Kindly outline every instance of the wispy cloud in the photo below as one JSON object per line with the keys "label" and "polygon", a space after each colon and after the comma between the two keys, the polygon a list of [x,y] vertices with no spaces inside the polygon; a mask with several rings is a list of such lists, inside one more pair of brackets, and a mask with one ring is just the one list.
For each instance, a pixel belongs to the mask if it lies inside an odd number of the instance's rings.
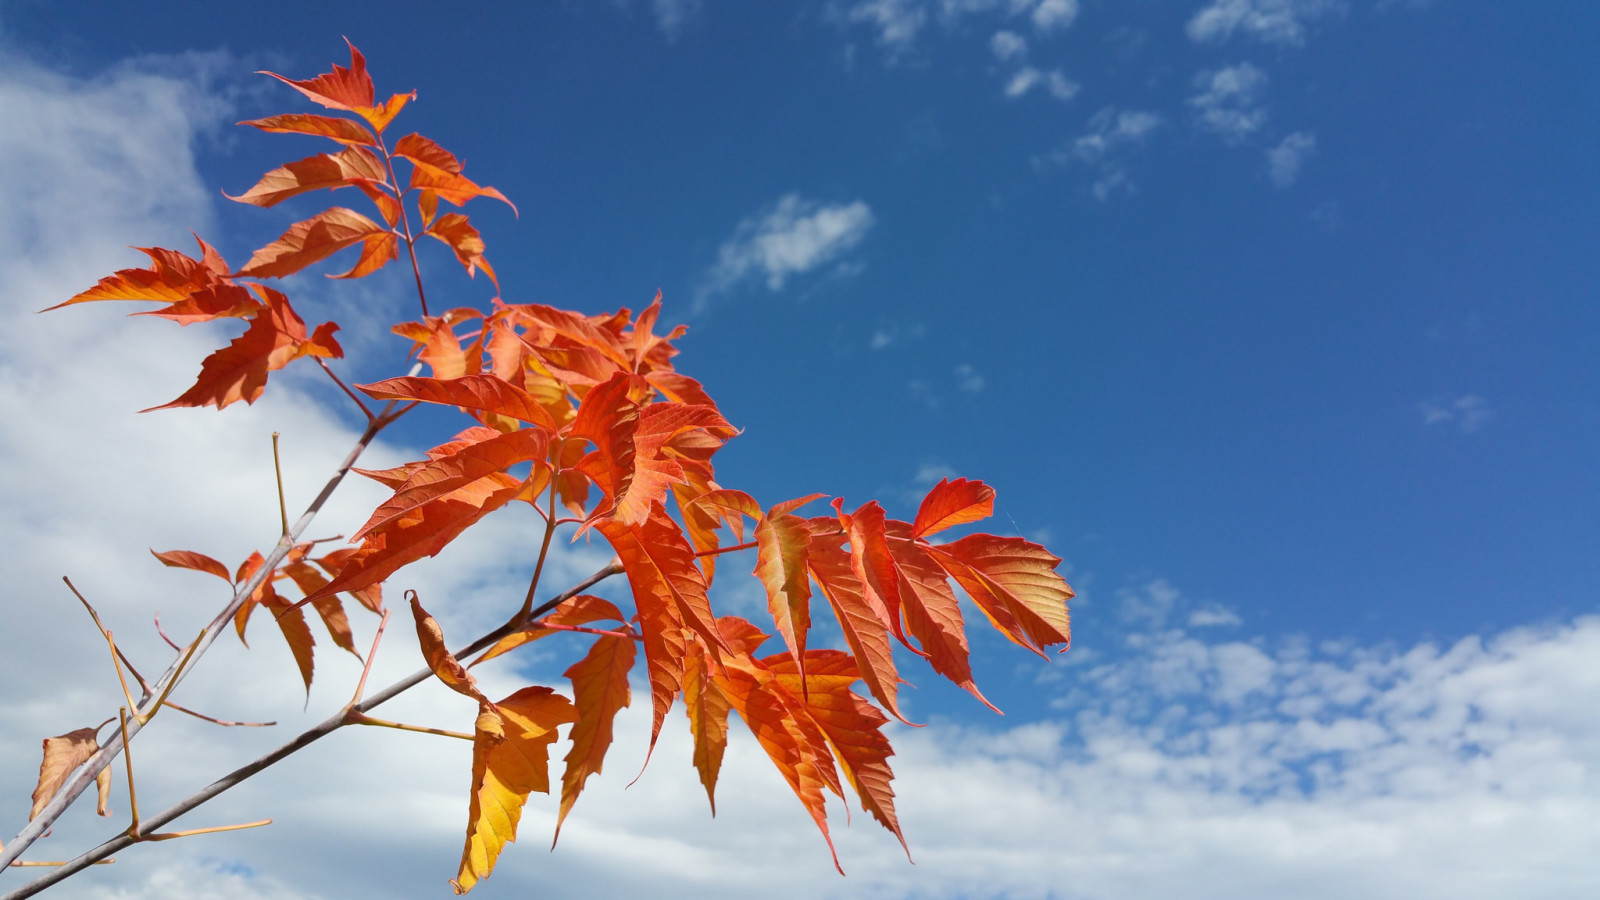
{"label": "wispy cloud", "polygon": [[1301,131],[1286,136],[1280,143],[1266,151],[1268,178],[1276,188],[1286,188],[1294,184],[1298,179],[1305,162],[1315,153],[1317,145],[1315,135],[1309,132]]}
{"label": "wispy cloud", "polygon": [[1002,30],[997,32],[991,37],[990,44],[991,51],[1000,62],[1008,62],[1025,58],[1027,51],[1027,40],[1013,31]]}
{"label": "wispy cloud", "polygon": [[1193,16],[1186,25],[1186,32],[1193,41],[1205,43],[1222,43],[1239,33],[1264,43],[1286,46],[1299,46],[1305,42],[1308,24],[1331,14],[1342,12],[1344,8],[1343,0],[1214,0]]}
{"label": "wispy cloud", "polygon": [[897,59],[910,51],[928,20],[928,12],[924,4],[915,0],[862,0],[853,5],[844,15],[846,22],[867,25],[876,32],[876,41],[888,53],[891,60]]}
{"label": "wispy cloud", "polygon": [[1046,33],[1070,28],[1078,15],[1079,9],[1077,0],[1041,0],[1031,11],[1030,18],[1034,26],[1038,31]]}
{"label": "wispy cloud", "polygon": [[973,394],[982,393],[986,383],[984,376],[980,373],[971,364],[963,364],[955,367],[955,374],[957,381],[957,387],[964,393]]}
{"label": "wispy cloud", "polygon": [[703,0],[651,0],[653,13],[661,30],[669,40],[675,40],[680,37],[684,30],[701,15],[703,8]]}
{"label": "wispy cloud", "polygon": [[876,221],[870,207],[863,201],[825,204],[790,193],[765,210],[742,220],[719,249],[718,260],[706,274],[696,296],[696,309],[702,311],[711,298],[753,278],[763,280],[769,291],[781,291],[789,278],[831,263],[859,244]]}
{"label": "wispy cloud", "polygon": [[1488,400],[1476,395],[1468,394],[1453,398],[1419,402],[1416,407],[1426,426],[1454,426],[1463,434],[1477,433],[1494,415],[1494,411]]}
{"label": "wispy cloud", "polygon": [[1004,93],[1007,98],[1020,98],[1036,88],[1043,88],[1051,97],[1064,102],[1069,101],[1076,97],[1080,90],[1080,85],[1064,76],[1059,70],[1041,71],[1030,66],[1024,66],[1015,72],[1007,83]]}
{"label": "wispy cloud", "polygon": [[1139,146],[1164,122],[1159,115],[1151,111],[1129,110],[1120,111],[1107,107],[1091,117],[1084,132],[1049,156],[1049,161],[1062,165],[1082,164],[1090,167],[1097,173],[1092,186],[1093,195],[1103,201],[1118,193],[1131,193],[1137,188],[1117,154],[1126,149]]}
{"label": "wispy cloud", "polygon": [[1243,140],[1258,131],[1265,123],[1268,113],[1259,105],[1268,85],[1268,77],[1262,70],[1248,63],[1240,64],[1199,73],[1194,80],[1196,91],[1187,101],[1194,110],[1200,127],[1233,142]]}

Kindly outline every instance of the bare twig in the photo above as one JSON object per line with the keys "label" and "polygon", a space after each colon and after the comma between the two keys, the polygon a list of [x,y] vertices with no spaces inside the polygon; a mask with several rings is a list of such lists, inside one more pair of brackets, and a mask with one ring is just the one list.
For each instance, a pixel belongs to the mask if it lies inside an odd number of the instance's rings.
{"label": "bare twig", "polygon": [[[338,468],[287,534],[283,536],[254,574],[238,586],[230,603],[209,623],[192,649],[190,656],[199,657],[227,629],[238,609],[272,573],[294,545],[299,535],[316,516],[374,437],[399,414],[391,401],[367,426]],[[0,849],[0,872],[4,869],[47,831],[70,805],[95,782],[96,777],[124,747],[121,734],[116,734],[87,760],[82,768],[18,834],[13,840]],[[142,726],[140,716],[146,716],[156,709],[156,689],[169,690],[186,674],[178,661],[174,662],[150,688],[146,689],[134,711],[136,715],[128,728],[128,738],[135,736]]]}
{"label": "bare twig", "polygon": [[[423,682],[433,675],[431,668],[424,668],[390,685],[365,701],[348,706],[278,748],[218,779],[206,787],[160,813],[143,820],[139,839],[144,839],[148,833],[190,811],[329,734],[351,723],[350,713],[360,714],[374,708]],[[519,615],[454,653],[460,659],[482,650],[506,635],[526,628],[530,621],[605,579],[623,571],[620,561],[615,559],[575,586],[543,603],[527,616]],[[0,900],[22,900],[135,843],[135,837],[122,833],[4,897]]]}

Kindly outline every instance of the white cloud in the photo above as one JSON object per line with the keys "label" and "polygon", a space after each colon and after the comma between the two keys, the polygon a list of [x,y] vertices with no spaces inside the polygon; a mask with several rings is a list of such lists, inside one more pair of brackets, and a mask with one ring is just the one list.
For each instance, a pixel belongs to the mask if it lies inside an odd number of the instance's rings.
{"label": "white cloud", "polygon": [[1298,47],[1304,43],[1308,24],[1328,15],[1344,11],[1342,0],[1213,0],[1207,6],[1197,12],[1186,25],[1186,32],[1192,40],[1205,43],[1223,43],[1238,32],[1264,43]]}
{"label": "white cloud", "polygon": [[1424,425],[1453,425],[1462,433],[1469,434],[1477,432],[1494,416],[1494,409],[1487,400],[1477,395],[1468,394],[1453,398],[1418,402],[1417,408],[1423,419]]}
{"label": "white cloud", "polygon": [[1007,98],[1018,98],[1041,86],[1055,99],[1065,102],[1074,99],[1080,90],[1080,85],[1068,79],[1058,70],[1043,72],[1030,66],[1024,66],[1014,73],[1003,92]]}
{"label": "white cloud", "polygon": [[719,250],[718,262],[709,270],[697,294],[696,309],[703,309],[711,297],[727,291],[750,278],[763,278],[770,291],[781,291],[788,279],[834,261],[859,244],[876,220],[868,204],[859,200],[848,203],[824,204],[790,193],[765,211],[742,220]]}
{"label": "white cloud", "polygon": [[1198,92],[1187,101],[1195,110],[1200,126],[1230,141],[1242,140],[1260,129],[1266,120],[1267,114],[1259,105],[1268,83],[1266,74],[1248,62],[1199,73],[1194,80]]}
{"label": "white cloud", "polygon": [[1302,131],[1289,134],[1277,145],[1267,150],[1266,154],[1269,180],[1278,188],[1287,188],[1295,183],[1306,160],[1316,152],[1316,139],[1312,133]]}
{"label": "white cloud", "polygon": [[1027,44],[1025,39],[1014,32],[1003,30],[997,32],[991,37],[990,44],[991,51],[997,59],[1004,62],[1025,58],[1027,50]]}
{"label": "white cloud", "polygon": [[690,24],[701,15],[703,8],[703,0],[651,0],[653,12],[660,28],[670,41],[677,39]]}
{"label": "white cloud", "polygon": [[1077,0],[1042,0],[1033,9],[1030,17],[1036,29],[1045,33],[1067,29],[1073,24],[1079,12]]}
{"label": "white cloud", "polygon": [[965,393],[974,394],[981,393],[985,386],[985,379],[971,364],[963,364],[956,367],[955,372],[959,389]]}

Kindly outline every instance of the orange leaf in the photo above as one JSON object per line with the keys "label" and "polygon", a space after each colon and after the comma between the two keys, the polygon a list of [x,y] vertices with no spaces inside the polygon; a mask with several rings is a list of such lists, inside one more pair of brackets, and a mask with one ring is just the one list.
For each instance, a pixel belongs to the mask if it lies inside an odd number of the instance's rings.
{"label": "orange leaf", "polygon": [[72,773],[98,750],[97,728],[82,728],[55,737],[45,738],[42,743],[43,753],[37,785],[33,793],[29,821],[33,820],[50,801]]}
{"label": "orange leaf", "polygon": [[391,498],[377,508],[367,522],[351,536],[351,541],[359,540],[376,528],[427,503],[435,501],[494,473],[503,471],[519,463],[534,460],[536,469],[542,469],[548,435],[543,430],[529,428],[505,434],[490,432],[494,436],[461,447],[449,453],[430,460],[412,469]]}
{"label": "orange leaf", "polygon": [[693,760],[715,816],[715,788],[727,743],[728,717],[731,702],[712,678],[710,671],[712,664],[702,643],[693,640],[688,648],[683,673],[683,692],[686,711],[694,741]]}
{"label": "orange leaf", "polygon": [[820,829],[832,855],[836,868],[843,874],[827,826],[823,788],[839,791],[834,761],[823,732],[803,710],[798,700],[777,684],[771,673],[752,659],[744,665],[724,667],[716,681]]}
{"label": "orange leaf", "polygon": [[572,681],[578,719],[570,734],[572,746],[565,758],[566,765],[562,781],[562,795],[553,845],[558,838],[561,826],[577,799],[589,775],[601,773],[604,756],[613,740],[613,723],[618,710],[631,704],[631,695],[628,678],[637,655],[632,638],[601,636],[592,645],[584,658],[566,670],[565,675]]}
{"label": "orange leaf", "polygon": [[251,405],[262,393],[270,371],[280,369],[302,355],[341,356],[342,351],[330,336],[337,326],[327,323],[318,327],[316,334],[308,338],[304,324],[282,293],[257,285],[267,300],[267,309],[252,320],[245,333],[205,359],[197,383],[175,400],[147,411],[177,407],[213,405],[220,409],[241,399]]}
{"label": "orange leaf", "polygon": [[[543,617],[543,621],[561,625],[580,626],[603,620],[625,621],[621,612],[610,602],[591,595],[578,595],[567,600]],[[536,627],[513,633],[502,638],[468,666],[473,667],[523,645],[560,632],[551,628]]]}
{"label": "orange leaf", "polygon": [[365,277],[398,258],[399,236],[392,232],[387,231],[367,238],[362,242],[362,249],[357,262],[348,272],[327,277],[341,279],[351,279]]}
{"label": "orange leaf", "polygon": [[184,300],[195,292],[217,284],[228,274],[227,266],[213,248],[197,238],[204,257],[198,261],[179,252],[160,248],[138,248],[153,260],[149,269],[124,269],[102,279],[94,286],[56,305],[41,311],[49,311],[77,303],[112,300],[143,300],[174,304]]}
{"label": "orange leaf", "polygon": [[549,412],[524,390],[491,374],[478,374],[452,379],[442,379],[408,376],[388,379],[368,385],[355,386],[376,399],[419,400],[425,402],[458,406],[466,409],[499,414],[554,431],[556,426]]}
{"label": "orange leaf", "polygon": [[926,548],[934,560],[954,577],[1000,631],[1016,643],[1044,656],[1044,648],[1061,643],[1060,653],[1070,647],[1070,619],[1067,603],[1075,594],[1054,568],[1062,561],[1039,545],[1020,538],[975,534],[949,544]]}
{"label": "orange leaf", "polygon": [[477,268],[482,268],[499,289],[496,273],[484,257],[485,245],[478,231],[471,225],[465,215],[458,213],[448,213],[432,223],[424,233],[450,246],[470,277],[474,275]]}
{"label": "orange leaf", "polygon": [[280,630],[289,645],[305,685],[308,697],[314,669],[313,647],[315,642],[302,610],[297,605],[293,605],[276,593],[269,581],[263,583],[259,602],[273,615]]}
{"label": "orange leaf", "polygon": [[996,712],[1001,712],[982,695],[974,683],[969,661],[969,652],[959,603],[948,582],[948,573],[926,553],[925,545],[908,539],[906,523],[894,522],[890,524],[888,547],[900,575],[904,617],[910,632],[919,642],[933,669],[967,691]]}
{"label": "orange leaf", "polygon": [[808,549],[807,561],[810,573],[828,599],[869,690],[889,712],[901,721],[913,725],[899,712],[896,700],[898,677],[893,660],[892,647],[880,609],[869,603],[867,593],[853,570],[849,553],[840,547],[840,536],[836,534],[818,534],[819,529],[833,523],[827,519],[812,519],[813,536]]}
{"label": "orange leaf", "polygon": [[466,839],[458,875],[450,882],[456,894],[467,893],[478,881],[490,875],[506,842],[514,841],[523,806],[530,792],[549,793],[548,759],[550,746],[557,738],[557,726],[577,720],[571,701],[545,687],[529,686],[494,704],[482,704],[475,728],[472,783]]}
{"label": "orange leaf", "polygon": [[694,551],[674,520],[669,517],[661,504],[656,502],[646,520],[638,525],[626,526],[615,520],[604,520],[597,526],[619,557],[633,589],[637,609],[655,603],[675,605],[685,625],[697,633],[713,648],[729,650],[709,606],[703,576],[694,563]]}
{"label": "orange leaf", "polygon": [[808,653],[808,673],[796,673],[794,660],[783,656],[772,656],[761,661],[777,675],[777,681],[793,694],[804,687],[810,688],[804,703],[807,714],[823,729],[843,771],[857,793],[863,808],[899,839],[909,858],[909,850],[899,824],[893,803],[892,772],[887,760],[894,752],[882,728],[889,720],[869,702],[848,689],[860,677],[855,662],[848,654],[831,650],[819,650]]}
{"label": "orange leaf", "polygon": [[191,551],[180,550],[161,552],[157,552],[152,549],[151,554],[168,567],[184,568],[216,575],[232,585],[233,581],[226,567],[219,561],[206,555]]}
{"label": "orange leaf", "polygon": [[374,86],[367,72],[363,55],[347,40],[352,60],[349,69],[334,64],[332,71],[307,80],[298,81],[270,72],[261,72],[289,85],[313,101],[330,108],[354,112],[366,119],[380,133],[414,94],[396,94],[381,107],[375,105]]}
{"label": "orange leaf", "polygon": [[479,689],[475,679],[450,652],[444,640],[441,629],[435,619],[424,610],[415,594],[411,592],[410,603],[422,652],[426,662],[439,680],[457,692],[475,699],[484,704],[490,703],[487,698]]}
{"label": "orange leaf", "polygon": [[352,120],[313,114],[286,114],[241,122],[237,124],[249,125],[270,133],[294,133],[325,137],[347,145],[377,146],[370,132]]}
{"label": "orange leaf", "polygon": [[383,183],[387,181],[383,160],[365,147],[353,146],[332,154],[320,154],[289,163],[265,174],[258,183],[240,196],[223,194],[232,200],[265,208],[273,206],[286,199],[316,189],[333,188],[365,182]]}
{"label": "orange leaf", "polygon": [[[361,655],[353,644],[353,634],[343,607],[336,596],[325,596],[311,602],[336,645],[361,659]],[[328,583],[328,578],[304,561],[303,554],[308,545],[301,545],[297,549],[299,556],[291,555],[291,559],[280,567],[280,571],[291,579],[304,595],[314,594]]]}
{"label": "orange leaf", "polygon": [[413,133],[399,138],[394,145],[393,155],[405,158],[417,164],[431,167],[452,174],[460,174],[464,167],[455,156],[433,141],[419,134]]}
{"label": "orange leaf", "polygon": [[911,531],[911,538],[922,538],[953,526],[980,520],[993,514],[994,490],[980,481],[972,481],[962,478],[953,482],[943,479],[928,492],[920,506]]}
{"label": "orange leaf", "polygon": [[761,518],[756,525],[755,534],[758,545],[758,554],[754,574],[765,586],[771,611],[777,628],[804,675],[807,632],[810,627],[810,607],[811,591],[807,565],[807,551],[811,536],[805,520],[790,513],[779,512]]}
{"label": "orange leaf", "polygon": [[336,577],[309,600],[339,592],[356,592],[382,582],[401,567],[426,556],[435,556],[467,528],[523,493],[523,484],[511,476],[495,474],[460,488],[448,495],[431,501],[385,523],[367,534],[361,547],[345,563]]}
{"label": "orange leaf", "polygon": [[876,501],[869,501],[847,516],[842,511],[842,499],[836,499],[833,503],[842,525],[846,528],[850,547],[851,565],[859,581],[866,586],[865,601],[903,645],[917,653],[905,638],[902,623],[900,590],[898,574],[888,550],[885,537],[886,521],[884,510]]}
{"label": "orange leaf", "polygon": [[257,251],[238,275],[257,278],[282,277],[293,274],[349,246],[388,233],[386,229],[359,213],[343,207],[335,207],[292,226],[275,241]]}
{"label": "orange leaf", "polygon": [[[311,560],[332,578],[337,576],[347,561],[356,553],[358,548],[346,547],[332,551],[325,555]],[[367,588],[350,591],[350,595],[372,612],[381,614],[383,607],[380,585],[373,585]]]}

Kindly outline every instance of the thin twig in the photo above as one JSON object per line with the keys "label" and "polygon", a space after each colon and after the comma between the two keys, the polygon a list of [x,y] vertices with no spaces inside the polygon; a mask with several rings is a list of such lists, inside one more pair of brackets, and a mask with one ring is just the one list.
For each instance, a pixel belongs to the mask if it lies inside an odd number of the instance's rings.
{"label": "thin twig", "polygon": [[[518,612],[518,616],[525,616],[532,610],[534,596],[541,576],[555,528],[553,518],[556,496],[557,476],[552,472],[550,480],[550,490],[548,503],[550,511],[545,517],[546,525],[536,565],[522,605]],[[559,438],[553,457],[559,460],[562,456]]]}
{"label": "thin twig", "polygon": [[[399,209],[404,235],[412,266],[422,314],[426,319],[429,313],[415,247],[415,239],[411,230],[403,196],[396,197],[396,203]],[[385,141],[380,138],[378,146],[384,157],[390,176],[391,184],[398,186],[398,178],[391,155]]]}
{"label": "thin twig", "polygon": [[360,701],[375,658],[375,655],[389,619],[391,611],[386,608],[383,612],[373,640],[372,646],[364,663],[364,667],[350,704],[352,706]]}
{"label": "thin twig", "polygon": [[165,633],[160,624],[159,619],[159,612],[157,611],[153,618],[155,627],[160,637],[175,651],[182,652],[183,648],[177,644]]}

